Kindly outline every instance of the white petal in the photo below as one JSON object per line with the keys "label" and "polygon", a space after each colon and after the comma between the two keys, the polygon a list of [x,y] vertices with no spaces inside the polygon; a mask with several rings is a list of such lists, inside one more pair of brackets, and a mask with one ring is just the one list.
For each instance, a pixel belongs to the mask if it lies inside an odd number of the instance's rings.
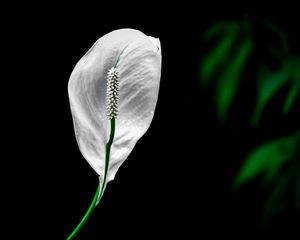
{"label": "white petal", "polygon": [[148,129],[152,120],[158,96],[161,68],[161,63],[160,44],[159,40],[152,37],[148,37],[139,31],[131,29],[122,29],[111,32],[100,38],[81,60],[77,63],[70,77],[68,88],[76,137],[81,153],[93,168],[100,176],[100,181],[103,182],[104,167],[105,161],[105,146],[108,139],[110,128],[110,123],[106,113],[106,78],[108,70],[115,66],[119,72],[119,114],[116,120],[116,129],[114,141],[111,150],[111,154],[108,175],[108,181],[113,179],[119,167],[128,156],[138,140]]}

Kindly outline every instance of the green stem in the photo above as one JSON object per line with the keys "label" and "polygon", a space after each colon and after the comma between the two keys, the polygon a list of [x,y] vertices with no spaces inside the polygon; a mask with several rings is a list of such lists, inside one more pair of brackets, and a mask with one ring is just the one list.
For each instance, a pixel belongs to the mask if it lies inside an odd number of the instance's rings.
{"label": "green stem", "polygon": [[73,239],[85,223],[93,211],[96,205],[97,200],[99,195],[100,187],[100,185],[98,185],[96,193],[91,204],[86,213],[78,225],[67,239],[68,240],[69,240]]}
{"label": "green stem", "polygon": [[71,234],[67,239],[67,240],[71,240],[72,239],[76,236],[79,231],[83,226],[88,219],[95,208],[97,201],[98,197],[100,198],[102,197],[103,191],[105,187],[106,183],[108,169],[109,165],[110,153],[111,146],[113,142],[115,131],[115,118],[112,118],[110,122],[111,127],[109,140],[107,144],[106,145],[106,154],[105,163],[104,178],[102,186],[102,188],[100,187],[100,183],[98,186],[95,195],[91,204],[84,216],[80,222]]}
{"label": "green stem", "polygon": [[[111,129],[108,143],[106,145],[106,152],[105,167],[104,174],[103,187],[102,189],[103,191],[106,185],[107,174],[109,165],[110,155],[111,146],[113,142],[115,131],[115,118],[110,119]],[[100,194],[100,199],[102,196],[103,192],[102,190]]]}

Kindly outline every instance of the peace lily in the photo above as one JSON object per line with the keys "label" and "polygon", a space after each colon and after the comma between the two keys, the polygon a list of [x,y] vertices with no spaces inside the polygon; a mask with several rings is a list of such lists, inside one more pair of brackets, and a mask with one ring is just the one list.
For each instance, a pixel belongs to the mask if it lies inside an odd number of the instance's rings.
{"label": "peace lily", "polygon": [[117,171],[134,147],[136,143],[148,129],[152,120],[157,102],[161,70],[161,52],[159,39],[148,37],[138,30],[128,29],[121,29],[109,33],[100,38],[76,65],[70,77],[68,88],[69,97],[76,138],[80,151],[84,157],[99,176],[99,186],[91,206],[84,218],[68,239],[73,238],[100,199],[108,182],[114,179]]}

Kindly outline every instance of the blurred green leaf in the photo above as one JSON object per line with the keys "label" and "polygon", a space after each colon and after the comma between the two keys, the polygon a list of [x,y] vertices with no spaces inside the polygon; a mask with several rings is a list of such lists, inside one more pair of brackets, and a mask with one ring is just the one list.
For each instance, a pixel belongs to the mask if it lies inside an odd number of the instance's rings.
{"label": "blurred green leaf", "polygon": [[300,83],[298,83],[291,87],[291,88],[288,94],[284,104],[283,111],[284,114],[288,114],[288,113],[290,110],[293,104],[297,98],[300,94]]}
{"label": "blurred green leaf", "polygon": [[267,66],[263,65],[262,65],[258,74],[257,85],[257,98],[255,107],[252,119],[252,124],[253,126],[257,126],[259,121],[261,117],[261,115],[267,104],[271,99],[279,90],[289,79],[290,75],[290,66],[289,62],[285,62],[279,70],[275,72],[270,71]]}
{"label": "blurred green leaf", "polygon": [[[300,93],[300,59],[297,64],[293,63],[287,34],[281,29],[270,21],[266,19],[258,23],[247,17],[240,21],[236,21],[220,22],[214,25],[203,34],[203,40],[214,44],[210,51],[203,57],[199,73],[201,83],[205,86],[209,85],[212,81],[216,81],[215,88],[215,97],[216,111],[219,121],[224,123],[227,117],[231,106],[234,100],[242,79],[241,74],[244,70],[248,59],[251,53],[255,51],[253,58],[262,63],[258,66],[250,64],[250,68],[257,77],[256,81],[257,91],[256,101],[251,121],[253,126],[257,126],[265,109],[268,104],[284,85],[290,84],[291,88],[285,100],[282,111],[287,115]],[[279,70],[270,70],[275,67]],[[271,64],[270,68],[267,64]]]}
{"label": "blurred green leaf", "polygon": [[274,215],[287,210],[288,209],[292,209],[297,210],[300,206],[300,148],[300,133],[296,132],[294,140],[295,144],[295,150],[289,160],[289,163],[285,170],[280,172],[277,176],[274,182],[271,187],[271,192],[264,207],[261,222],[262,227],[266,226],[269,221]]}
{"label": "blurred green leaf", "polygon": [[293,104],[300,95],[300,59],[294,61],[292,69],[291,78],[291,83],[290,90],[287,96],[284,104],[283,111],[284,114],[288,114]]}
{"label": "blurred green leaf", "polygon": [[[265,20],[264,25],[266,26],[266,30],[271,32],[273,35],[273,39],[265,43],[271,57],[275,62],[277,61],[280,65],[280,69],[276,71],[272,71],[265,65],[261,65],[258,72],[257,85],[257,99],[256,104],[252,118],[252,125],[257,126],[261,118],[263,112],[267,105],[277,92],[286,84],[290,82],[293,70],[295,63],[291,59],[289,43],[287,34],[269,20]],[[283,111],[284,113],[288,113],[299,92],[296,84],[292,84],[292,86],[284,104]]]}
{"label": "blurred green leaf", "polygon": [[[203,84],[206,85],[211,81],[218,68],[224,64],[227,60],[234,42],[237,35],[237,26],[233,25],[229,25],[228,27],[227,25],[227,30],[222,38],[214,48],[203,58],[202,65],[200,69],[200,73],[201,79]],[[212,30],[216,30],[218,29],[214,29]]]}
{"label": "blurred green leaf", "polygon": [[288,53],[290,50],[288,38],[285,32],[277,26],[271,22],[272,21],[266,19],[264,22],[265,26],[274,33],[277,37],[281,46],[276,47],[279,48],[286,53]]}
{"label": "blurred green leaf", "polygon": [[292,157],[295,151],[298,141],[299,135],[299,131],[297,133],[288,137],[281,138],[261,145],[249,154],[238,173],[238,174],[234,182],[234,187],[238,188],[242,185],[252,180],[259,175],[263,176],[264,183],[269,183],[274,180],[286,161]]}
{"label": "blurred green leaf", "polygon": [[265,227],[269,221],[274,215],[286,210],[287,206],[287,202],[285,199],[286,196],[285,193],[288,188],[289,180],[289,178],[285,178],[284,176],[280,176],[277,180],[277,183],[273,189],[265,205],[262,216],[261,221],[261,227]]}
{"label": "blurred green leaf", "polygon": [[294,202],[293,206],[295,210],[300,210],[300,132],[298,136],[298,144],[296,152],[294,155],[293,160],[293,164],[291,167],[291,172],[288,172],[288,175],[291,176],[292,182],[291,181],[291,185],[294,189],[293,192],[294,198]]}
{"label": "blurred green leaf", "polygon": [[294,60],[293,63],[292,78],[295,82],[299,82],[300,80],[300,58],[298,58]]}
{"label": "blurred green leaf", "polygon": [[235,96],[239,86],[241,74],[252,49],[253,45],[252,38],[249,36],[247,36],[242,43],[237,53],[228,61],[228,65],[218,80],[216,88],[216,97],[217,111],[218,117],[221,122],[225,121],[227,114]]}
{"label": "blurred green leaf", "polygon": [[213,38],[218,37],[229,29],[235,28],[236,27],[234,23],[230,22],[222,21],[223,22],[219,22],[211,26],[203,35],[203,40],[206,41],[211,41]]}

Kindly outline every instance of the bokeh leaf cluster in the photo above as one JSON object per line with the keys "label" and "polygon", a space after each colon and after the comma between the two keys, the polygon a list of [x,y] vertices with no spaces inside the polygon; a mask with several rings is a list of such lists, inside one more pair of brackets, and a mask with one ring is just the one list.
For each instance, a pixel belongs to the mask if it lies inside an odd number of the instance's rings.
{"label": "bokeh leaf cluster", "polygon": [[297,131],[289,136],[275,139],[260,145],[249,154],[243,163],[241,168],[234,182],[234,187],[237,188],[251,181],[260,176],[261,178],[262,185],[271,189],[270,194],[266,202],[261,221],[263,227],[265,226],[274,214],[290,209],[295,211],[300,209],[300,131]]}
{"label": "bokeh leaf cluster", "polygon": [[[204,44],[214,43],[205,54],[201,61],[199,74],[201,83],[205,86],[215,85],[214,95],[216,110],[216,114],[219,120],[224,123],[227,119],[231,107],[235,99],[241,83],[242,75],[247,73],[245,70],[248,64],[252,66],[258,63],[253,81],[256,86],[256,101],[253,112],[251,122],[254,127],[258,125],[262,114],[268,104],[283,87],[288,86],[289,90],[284,101],[282,110],[283,114],[288,114],[292,106],[299,96],[300,92],[300,57],[292,55],[290,50],[287,35],[279,28],[270,22],[266,20],[262,22],[259,28],[248,18],[241,21],[231,22],[223,22],[215,24],[204,34],[203,38]],[[270,58],[272,63],[270,65]]]}
{"label": "bokeh leaf cluster", "polygon": [[[249,123],[255,128],[260,125],[263,113],[267,109],[269,104],[283,88],[287,89],[281,107],[281,115],[288,115],[300,95],[300,57],[293,54],[290,48],[287,34],[269,20],[263,20],[259,22],[252,21],[249,17],[239,21],[221,22],[214,25],[203,34],[203,44],[208,48],[201,61],[199,75],[200,81],[203,87],[213,87],[216,115],[222,125],[227,122],[230,114],[230,110],[237,98],[244,76],[248,74],[250,68],[255,93],[253,107]],[[266,201],[264,210],[262,214],[262,225],[266,225],[275,214],[289,209],[300,210],[300,131],[298,127],[292,134],[283,137],[279,136],[262,143],[251,150],[242,163],[233,184],[236,189],[256,179],[260,179],[262,186],[271,192]]]}

